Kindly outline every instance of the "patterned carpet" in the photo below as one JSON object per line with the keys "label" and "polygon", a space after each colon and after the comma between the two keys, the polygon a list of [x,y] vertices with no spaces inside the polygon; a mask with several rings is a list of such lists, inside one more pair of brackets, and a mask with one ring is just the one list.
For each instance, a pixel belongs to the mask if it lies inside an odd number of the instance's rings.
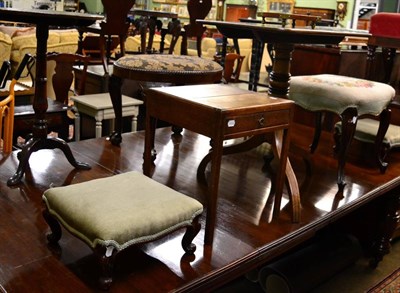
{"label": "patterned carpet", "polygon": [[375,286],[369,290],[368,289],[368,293],[377,293],[379,292],[396,293],[400,292],[400,268],[396,270],[383,280],[380,282]]}

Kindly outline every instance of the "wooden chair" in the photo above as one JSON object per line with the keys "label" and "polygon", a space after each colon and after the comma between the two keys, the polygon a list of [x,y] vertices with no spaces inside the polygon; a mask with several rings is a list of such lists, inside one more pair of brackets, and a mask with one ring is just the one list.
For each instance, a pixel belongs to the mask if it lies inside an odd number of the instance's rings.
{"label": "wooden chair", "polygon": [[203,25],[196,22],[197,19],[205,19],[211,9],[212,5],[212,0],[189,0],[187,3],[187,7],[190,18],[189,24],[184,26],[184,31],[182,36],[181,55],[188,55],[187,50],[187,46],[188,38],[195,37],[197,42],[196,44],[198,56],[201,57],[201,41],[204,33],[206,29]]}
{"label": "wooden chair", "polygon": [[[33,58],[27,53],[22,60],[16,72],[14,77],[11,82],[9,88],[9,95],[4,99],[0,101],[0,138],[2,141],[2,149],[3,153],[10,153],[12,150],[13,141],[14,121],[15,99],[15,93],[14,88],[23,71],[25,67],[30,61]],[[5,62],[4,61],[3,66]]]}
{"label": "wooden chair", "polygon": [[223,77],[226,83],[234,82],[238,82],[243,61],[245,57],[235,53],[227,53],[225,57],[224,68]]}
{"label": "wooden chair", "polygon": [[11,72],[11,64],[9,60],[4,60],[2,66],[0,70],[0,89],[2,89],[4,88],[6,84],[8,79]]}
{"label": "wooden chair", "polygon": [[[73,123],[72,105],[70,104],[69,97],[75,95],[84,94],[86,81],[86,75],[87,67],[91,58],[77,54],[61,53],[49,53],[47,56],[48,67],[47,65],[47,91],[48,97],[47,101],[48,105],[47,115],[48,127],[49,132],[53,131],[58,133],[58,137],[68,141],[70,136],[69,128]],[[14,144],[19,136],[27,138],[31,135],[32,128],[31,127],[34,122],[34,111],[32,105],[18,105],[15,110],[16,127],[14,135]],[[72,86],[74,79],[73,67],[79,63],[82,67],[82,77],[79,83]]]}
{"label": "wooden chair", "polygon": [[128,13],[135,3],[135,0],[119,0],[117,4],[114,0],[101,0],[104,7],[104,12],[107,18],[101,22],[99,26],[95,25],[79,29],[80,33],[80,37],[78,53],[82,54],[83,50],[83,32],[89,32],[99,34],[99,45],[102,62],[105,73],[108,74],[108,65],[110,58],[112,36],[118,35],[121,53],[121,56],[125,55],[125,49],[124,45],[130,24],[128,20]]}
{"label": "wooden chair", "polygon": [[[72,95],[81,95],[85,93],[86,77],[87,67],[92,58],[78,54],[60,53],[50,53],[47,55],[48,69],[47,77],[48,79],[48,88],[51,87],[55,94],[54,99],[69,106],[69,97]],[[72,86],[74,79],[74,72],[73,67],[79,64],[82,68],[82,76],[79,80],[79,83]],[[49,62],[54,61],[53,67]]]}
{"label": "wooden chair", "polygon": [[2,145],[2,153],[9,153],[12,151],[13,137],[14,115],[14,108],[15,102],[14,87],[17,81],[16,79],[13,79],[10,85],[9,90],[9,96],[4,99],[0,102],[0,137]]}
{"label": "wooden chair", "polygon": [[[99,45],[100,39],[100,35],[86,35],[83,40],[82,47],[82,55],[91,57],[91,64],[103,64],[103,58],[100,46]],[[107,51],[106,58],[108,64],[111,57],[111,55],[115,53],[117,48],[119,44],[119,36],[112,36],[109,38],[107,40],[103,47],[107,47]]]}
{"label": "wooden chair", "polygon": [[[70,99],[71,96],[83,95],[85,91],[87,67],[91,60],[90,56],[85,56],[77,54],[61,53],[51,53],[47,55],[48,69],[47,78],[48,76],[48,92],[54,91],[54,96],[48,95],[60,103],[63,103],[67,108],[68,123],[60,128],[56,126],[53,130],[49,124],[49,129],[60,133],[64,140],[71,140],[69,129],[70,125],[74,125],[73,103]],[[73,87],[74,77],[74,65],[80,65],[82,74],[79,83],[75,83]],[[50,63],[54,60],[54,64]]]}

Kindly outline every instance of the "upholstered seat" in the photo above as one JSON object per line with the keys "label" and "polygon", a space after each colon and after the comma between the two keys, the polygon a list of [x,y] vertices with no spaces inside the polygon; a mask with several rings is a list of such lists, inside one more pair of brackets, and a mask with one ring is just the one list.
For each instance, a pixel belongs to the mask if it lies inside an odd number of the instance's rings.
{"label": "upholstered seat", "polygon": [[[370,118],[366,118],[361,120],[357,123],[356,132],[355,130],[354,138],[362,142],[369,143],[375,143],[376,135],[378,131],[379,127],[379,121]],[[385,157],[390,149],[400,147],[400,126],[396,125],[390,124],[386,133],[383,139],[383,157]],[[338,122],[335,126],[335,130],[340,136],[342,127],[341,122]]]}
{"label": "upholstered seat", "polygon": [[[397,88],[396,80],[392,74],[396,53],[396,49],[400,49],[400,13],[395,13],[381,12],[371,16],[369,32],[371,33],[371,37],[368,40],[368,49],[366,75],[368,79],[378,78],[375,73],[379,70],[375,68],[376,51],[377,47],[381,47],[384,73],[379,75],[379,81],[392,84]],[[374,142],[371,136],[372,129],[376,129],[377,121],[371,121],[364,119],[357,126],[355,138],[363,142]],[[389,127],[388,132],[384,140],[385,151],[382,153],[386,156],[390,149],[400,146],[400,126],[391,124]],[[390,106],[398,111],[399,105],[394,103]]]}
{"label": "upholstered seat", "polygon": [[386,84],[371,81],[367,80],[336,75],[324,74],[323,75],[297,76],[291,78],[290,98],[295,100],[296,104],[309,111],[328,111],[340,114],[350,107],[356,107],[358,116],[367,114],[378,115],[386,108],[394,96],[394,89]]}
{"label": "upholstered seat", "polygon": [[116,254],[132,245],[152,241],[183,227],[188,227],[182,241],[182,246],[185,252],[193,254],[196,248],[192,241],[201,228],[198,220],[203,210],[202,205],[197,201],[155,181],[140,173],[133,171],[105,178],[97,179],[82,183],[48,189],[43,195],[43,200],[46,206],[44,216],[52,231],[48,236],[49,242],[55,244],[61,237],[61,231],[59,223],[68,231],[86,243],[100,255],[99,261],[103,268],[105,275],[100,278],[101,285],[106,288],[112,283],[112,266]]}
{"label": "upholstered seat", "polygon": [[[113,144],[119,145],[121,141],[122,118],[121,106],[121,91],[122,79],[130,79],[142,82],[165,83],[176,85],[184,85],[213,83],[221,81],[223,68],[217,62],[195,56],[160,54],[152,54],[150,55],[127,55],[117,60],[113,66],[113,73],[110,78],[109,89],[114,108],[116,119],[115,130],[110,139]],[[178,128],[175,132],[179,132]]]}
{"label": "upholstered seat", "polygon": [[188,82],[192,83],[195,81],[203,81],[200,83],[211,83],[221,79],[222,68],[218,63],[195,56],[169,55],[163,55],[157,54],[155,55],[129,55],[121,58],[116,61],[113,68],[113,74],[124,78],[128,78],[142,81],[165,82],[184,84]]}
{"label": "upholstered seat", "polygon": [[365,116],[380,116],[380,126],[375,138],[376,155],[380,165],[381,171],[385,170],[387,164],[383,162],[380,152],[382,146],[382,142],[390,122],[390,112],[388,109],[389,104],[395,96],[395,90],[389,85],[362,79],[336,75],[325,74],[321,75],[301,76],[292,77],[289,98],[295,101],[296,104],[307,110],[318,113],[317,118],[318,118],[313,142],[311,146],[311,151],[314,152],[318,144],[318,141],[321,130],[321,112],[331,112],[339,116],[342,123],[342,127],[341,136],[336,141],[335,151],[337,152],[339,165],[338,176],[337,182],[340,188],[344,188],[344,167],[348,148],[354,135],[358,119]]}

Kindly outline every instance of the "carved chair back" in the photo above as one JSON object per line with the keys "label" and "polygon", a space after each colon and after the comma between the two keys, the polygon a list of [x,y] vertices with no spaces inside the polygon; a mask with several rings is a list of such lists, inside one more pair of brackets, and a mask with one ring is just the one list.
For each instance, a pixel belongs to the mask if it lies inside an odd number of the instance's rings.
{"label": "carved chair back", "polygon": [[187,7],[190,18],[189,24],[184,26],[184,34],[182,42],[182,54],[187,55],[187,39],[190,37],[196,37],[197,44],[196,44],[198,56],[201,57],[201,40],[204,33],[206,29],[203,25],[196,22],[197,19],[203,19],[207,16],[211,9],[212,5],[212,0],[189,0],[187,3]]}
{"label": "carved chair back", "polygon": [[121,34],[126,36],[129,26],[128,15],[130,10],[133,6],[135,4],[135,0],[118,0],[117,2],[114,0],[102,0],[103,8],[104,6],[104,11],[106,18],[100,25],[102,29],[102,33],[105,35],[121,35]]}
{"label": "carved chair back", "polygon": [[[70,95],[80,95],[84,94],[86,81],[86,74],[88,65],[90,61],[90,57],[77,54],[59,53],[49,53],[47,56],[47,61],[55,61],[55,66],[53,71],[51,66],[49,66],[49,74],[48,78],[49,84],[52,84],[52,88],[54,91],[56,100],[65,104],[68,105]],[[79,83],[75,84],[73,89],[71,88],[74,80],[74,71],[73,66],[78,64],[82,66],[82,74]]]}
{"label": "carved chair back", "polygon": [[240,56],[239,54],[233,53],[227,53],[225,57],[224,68],[224,72],[223,76],[225,80],[227,83],[232,82],[238,82],[242,65],[245,56]]}

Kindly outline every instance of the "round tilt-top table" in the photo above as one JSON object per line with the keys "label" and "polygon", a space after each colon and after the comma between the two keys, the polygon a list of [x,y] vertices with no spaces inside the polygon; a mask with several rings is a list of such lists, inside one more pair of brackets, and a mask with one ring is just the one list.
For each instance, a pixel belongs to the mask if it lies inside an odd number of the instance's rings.
{"label": "round tilt-top table", "polygon": [[25,10],[6,8],[0,8],[0,20],[28,23],[36,25],[36,36],[37,40],[36,63],[35,94],[34,93],[33,107],[35,114],[35,122],[33,126],[32,137],[27,141],[19,155],[19,164],[16,173],[8,179],[7,184],[10,186],[18,184],[21,180],[27,166],[31,154],[36,151],[43,149],[61,149],[70,163],[76,168],[81,169],[91,169],[88,164],[76,161],[68,145],[64,140],[57,138],[47,138],[48,133],[46,117],[46,113],[48,106],[47,102],[46,77],[46,64],[47,42],[49,30],[49,26],[64,27],[77,27],[90,25],[103,18],[103,16],[70,12],[43,10]]}

